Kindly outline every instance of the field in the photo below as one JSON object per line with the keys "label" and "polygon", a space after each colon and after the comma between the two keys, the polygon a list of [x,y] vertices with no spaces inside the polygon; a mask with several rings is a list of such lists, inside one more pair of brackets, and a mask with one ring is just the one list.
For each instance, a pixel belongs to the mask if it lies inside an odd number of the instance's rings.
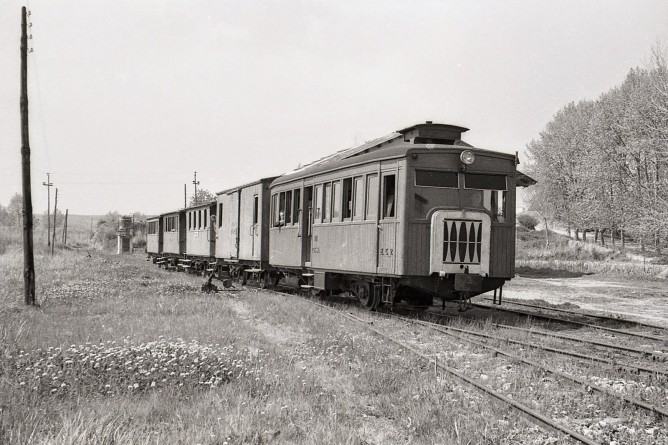
{"label": "field", "polygon": [[[366,330],[299,297],[281,295],[245,288],[210,294],[200,293],[201,277],[161,270],[139,255],[119,256],[93,251],[65,250],[54,255],[36,254],[39,309],[22,305],[22,255],[11,245],[0,259],[0,443],[190,443],[213,444],[267,443],[344,443],[547,444],[572,443],[557,434],[546,432],[499,404]],[[539,372],[524,373],[514,360],[497,362],[487,353],[466,346],[460,341],[435,340],[427,331],[388,321],[377,321],[402,339],[432,347],[430,354],[480,379],[491,380],[501,389],[527,398],[532,406],[552,412],[557,404],[573,398],[582,388],[557,385]],[[620,443],[652,444],[666,439],[654,417],[627,408],[614,401],[585,394],[588,404],[569,403],[554,416],[585,419],[579,429],[598,439],[614,438]],[[644,393],[649,383],[640,380],[634,394],[659,405],[668,395],[663,387]],[[605,377],[613,383],[619,376],[605,370]],[[601,403],[604,414],[590,407]]]}

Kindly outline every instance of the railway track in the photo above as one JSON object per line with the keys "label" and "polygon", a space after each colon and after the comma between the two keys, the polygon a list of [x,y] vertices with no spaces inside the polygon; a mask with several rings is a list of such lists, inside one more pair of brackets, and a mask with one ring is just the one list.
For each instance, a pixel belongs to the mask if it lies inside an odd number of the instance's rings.
{"label": "railway track", "polygon": [[376,328],[369,321],[331,306],[309,300],[314,304],[354,322],[362,325],[368,330],[382,338],[421,358],[435,367],[454,377],[483,392],[491,397],[504,403],[520,412],[521,414],[538,425],[550,431],[561,433],[581,443],[589,445],[598,445],[598,443],[576,431],[557,422],[524,404],[520,403],[493,389],[488,387],[454,368],[450,367],[420,351],[414,347],[406,343],[396,339],[386,332]]}
{"label": "railway track", "polygon": [[[527,307],[542,310],[547,310],[574,315],[587,317],[601,320],[617,322],[634,326],[664,331],[668,331],[668,327],[656,325],[652,324],[610,315],[593,313],[588,311],[574,311],[566,309],[553,307],[542,305],[538,305],[526,303],[522,303],[515,300],[504,299],[504,304],[510,304],[518,306]],[[490,298],[486,297],[481,300],[488,301],[494,301]]]}
{"label": "railway track", "polygon": [[[447,365],[433,356],[422,351],[416,347],[393,337],[391,333],[383,330],[374,325],[374,320],[381,318],[399,320],[406,323],[418,324],[453,338],[469,343],[475,347],[485,349],[535,368],[590,391],[598,392],[608,397],[616,399],[632,408],[646,411],[650,415],[655,415],[668,420],[668,412],[665,408],[653,405],[637,398],[624,395],[612,390],[545,365],[482,342],[470,339],[460,333],[475,335],[474,331],[469,331],[448,327],[435,323],[390,313],[365,313],[365,317],[371,317],[371,320],[349,313],[350,305],[333,303],[327,304],[310,301],[314,304],[334,312],[341,316],[362,324],[370,331],[383,338],[420,357],[435,367],[461,380],[492,397],[505,403],[517,410],[525,417],[550,431],[557,431],[564,434],[580,443],[593,444],[597,442],[531,408],[505,395],[470,377],[458,370]],[[647,368],[647,372],[667,376],[664,372]]]}
{"label": "railway track", "polygon": [[617,334],[631,336],[661,342],[665,342],[668,338],[666,337],[661,337],[644,333],[619,329],[593,324],[545,314],[533,311],[529,311],[520,309],[515,309],[479,303],[470,303],[474,306],[479,308],[496,310],[501,311],[508,312],[545,320],[595,329],[609,332]]}

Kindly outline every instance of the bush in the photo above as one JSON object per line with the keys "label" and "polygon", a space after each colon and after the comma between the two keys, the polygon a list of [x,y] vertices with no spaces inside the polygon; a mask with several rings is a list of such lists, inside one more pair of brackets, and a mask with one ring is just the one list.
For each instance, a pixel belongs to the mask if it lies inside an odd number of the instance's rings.
{"label": "bush", "polygon": [[517,215],[517,222],[522,226],[530,230],[534,230],[539,223],[540,222],[538,218],[528,213],[524,213]]}

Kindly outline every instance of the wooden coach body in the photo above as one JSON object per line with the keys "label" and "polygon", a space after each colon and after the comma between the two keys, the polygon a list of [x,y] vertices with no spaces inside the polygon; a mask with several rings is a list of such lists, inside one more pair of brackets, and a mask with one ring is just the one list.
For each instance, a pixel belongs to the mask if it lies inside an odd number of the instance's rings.
{"label": "wooden coach body", "polygon": [[216,202],[214,201],[185,209],[186,241],[186,254],[189,256],[198,257],[213,258],[215,254],[215,238],[216,216]]}
{"label": "wooden coach body", "polygon": [[159,216],[157,217],[147,218],[147,238],[146,251],[149,256],[156,257],[162,253],[162,239],[163,235],[162,224],[162,220]]}
{"label": "wooden coach body", "polygon": [[215,239],[215,257],[228,262],[236,262],[256,265],[264,267],[268,264],[269,256],[269,185],[276,177],[270,177],[239,187],[217,193],[216,208],[218,218]]}
{"label": "wooden coach body", "polygon": [[174,212],[166,213],[160,216],[162,223],[162,236],[163,246],[162,253],[166,255],[181,255],[185,254],[186,246],[186,234],[185,213],[182,209]]}

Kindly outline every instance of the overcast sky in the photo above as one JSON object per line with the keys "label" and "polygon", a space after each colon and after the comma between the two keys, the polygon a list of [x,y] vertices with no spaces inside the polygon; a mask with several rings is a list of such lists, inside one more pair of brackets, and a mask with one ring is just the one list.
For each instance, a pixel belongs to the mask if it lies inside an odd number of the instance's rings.
{"label": "overcast sky", "polygon": [[[263,177],[279,175],[309,161],[425,120],[469,127],[464,140],[478,147],[521,154],[559,108],[571,101],[592,99],[622,82],[631,67],[644,66],[658,41],[668,47],[668,1],[641,1],[364,1],[73,1],[33,0],[29,2],[33,52],[29,58],[30,134],[34,212],[46,211],[46,172],[59,190],[59,207],[75,214],[103,214],[109,211],[155,214],[183,206],[184,182],[192,194],[194,170],[202,188],[215,192]],[[0,204],[7,205],[12,195],[21,190],[19,90],[20,1],[0,0]]]}

